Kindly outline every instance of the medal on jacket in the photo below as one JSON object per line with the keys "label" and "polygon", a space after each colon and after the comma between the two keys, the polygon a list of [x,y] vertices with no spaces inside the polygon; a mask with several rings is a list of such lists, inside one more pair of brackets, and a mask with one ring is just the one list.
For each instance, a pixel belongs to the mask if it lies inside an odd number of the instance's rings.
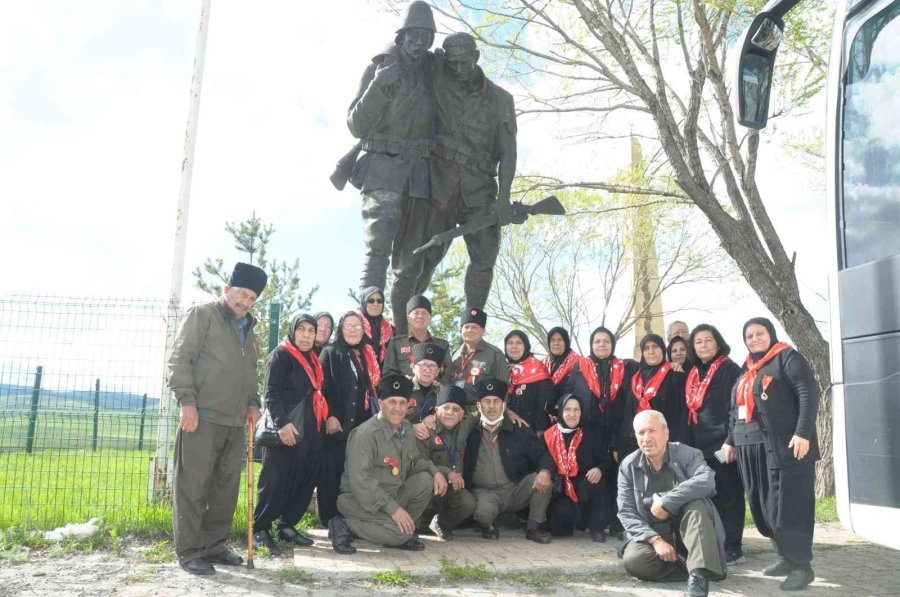
{"label": "medal on jacket", "polygon": [[526,389],[526,384],[522,384],[516,388],[515,393],[517,396],[521,396],[524,392]]}
{"label": "medal on jacket", "polygon": [[773,379],[771,375],[764,374],[762,381],[762,392],[760,396],[761,400],[765,401],[768,400],[767,389]]}
{"label": "medal on jacket", "polygon": [[399,476],[400,472],[399,467],[399,463],[398,459],[392,459],[387,456],[384,459],[384,463],[390,466],[392,475]]}

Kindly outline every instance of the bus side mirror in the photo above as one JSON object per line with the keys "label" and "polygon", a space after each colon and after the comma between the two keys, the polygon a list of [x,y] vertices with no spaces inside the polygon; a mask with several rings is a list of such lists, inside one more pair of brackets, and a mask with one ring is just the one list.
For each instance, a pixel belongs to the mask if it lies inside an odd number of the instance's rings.
{"label": "bus side mirror", "polygon": [[778,17],[765,12],[755,18],[745,33],[738,62],[737,91],[738,124],[748,128],[759,129],[765,128],[767,123],[774,65],[778,46],[783,38],[783,21]]}

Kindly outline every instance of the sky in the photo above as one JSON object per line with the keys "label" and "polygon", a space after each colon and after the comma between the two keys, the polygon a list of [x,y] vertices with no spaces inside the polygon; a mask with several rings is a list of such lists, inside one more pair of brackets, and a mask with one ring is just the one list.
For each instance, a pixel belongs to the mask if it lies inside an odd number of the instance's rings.
{"label": "sky", "polygon": [[[82,3],[44,0],[0,4],[0,70],[0,250],[6,279],[0,292],[101,296],[164,297],[169,293],[175,219],[200,1],[177,0],[152,2],[100,0]],[[353,144],[344,119],[368,58],[393,38],[397,18],[372,1],[350,0],[310,3],[268,1],[251,3],[217,0],[211,11],[189,213],[183,303],[205,299],[194,289],[189,272],[213,255],[232,262],[237,258],[224,224],[247,219],[253,212],[277,228],[268,252],[279,259],[300,259],[302,287],[321,286],[312,308],[340,312],[349,307],[346,290],[357,285],[363,250],[359,194],[349,186],[340,193],[327,181],[335,163]],[[804,119],[780,124],[764,137],[759,169],[762,190],[789,254],[798,251],[798,270],[808,307],[821,319],[826,318],[826,229],[823,175],[787,164],[778,135],[794,135],[823,114],[818,100]],[[590,151],[558,142],[559,119],[551,116],[519,120],[520,170],[550,172],[590,167],[593,172],[616,171],[628,164],[629,140],[611,141]],[[704,320],[719,324],[732,345],[740,346],[740,323],[765,311],[746,284],[739,282],[688,291],[702,296],[702,310],[688,309],[680,315],[692,325]],[[669,305],[691,305],[693,296],[664,296]]]}

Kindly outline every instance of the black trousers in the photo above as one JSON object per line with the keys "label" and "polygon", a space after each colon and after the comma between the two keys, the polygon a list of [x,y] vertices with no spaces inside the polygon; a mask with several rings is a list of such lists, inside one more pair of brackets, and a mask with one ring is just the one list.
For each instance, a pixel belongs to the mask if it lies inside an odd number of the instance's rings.
{"label": "black trousers", "polygon": [[574,502],[563,492],[554,496],[548,508],[547,515],[550,533],[554,536],[571,536],[575,529],[582,530],[589,528],[591,532],[603,531],[608,523],[608,508],[607,501],[609,480],[605,476],[596,484],[588,483],[585,478],[580,479],[582,487],[575,487],[579,498],[579,502]]}
{"label": "black trousers", "polygon": [[346,440],[337,440],[326,437],[324,444],[323,459],[322,466],[320,470],[318,485],[317,502],[319,518],[322,524],[327,526],[329,520],[339,514],[337,507],[337,502],[341,478],[343,474],[346,455]]}
{"label": "black trousers", "polygon": [[294,527],[300,520],[308,508],[319,474],[322,457],[321,439],[313,436],[291,447],[267,448],[262,463],[262,469],[259,477],[257,502],[254,514],[254,529],[259,530],[269,530],[273,522],[277,521],[279,527]]}
{"label": "black trousers", "polygon": [[714,457],[706,459],[707,464],[715,472],[716,494],[712,500],[723,522],[725,533],[725,548],[726,552],[741,550],[746,507],[744,496],[744,489],[737,463],[723,464]]}
{"label": "black trousers", "polygon": [[740,475],[747,492],[749,505],[757,528],[762,535],[772,539],[780,556],[799,567],[808,567],[812,559],[812,546],[815,518],[815,465],[813,461],[781,469],[769,468],[764,444],[737,446]]}

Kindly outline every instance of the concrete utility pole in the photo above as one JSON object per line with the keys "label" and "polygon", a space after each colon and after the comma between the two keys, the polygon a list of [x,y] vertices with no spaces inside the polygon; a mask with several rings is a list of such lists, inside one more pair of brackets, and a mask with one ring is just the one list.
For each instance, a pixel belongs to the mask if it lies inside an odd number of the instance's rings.
{"label": "concrete utility pole", "polygon": [[[635,341],[634,358],[639,361],[641,357],[640,341],[643,336],[652,332],[659,334],[664,337],[663,307],[661,297],[657,255],[655,247],[655,233],[652,222],[643,219],[642,208],[637,208],[632,211],[632,232],[631,239],[633,263],[632,268],[634,288]],[[636,137],[631,136],[631,166],[634,171],[643,166],[642,148]]]}
{"label": "concrete utility pole", "polygon": [[[186,130],[179,197],[177,210],[167,318],[167,333],[165,359],[167,363],[173,349],[180,320],[181,301],[193,165],[208,28],[211,0],[203,0],[195,50],[194,68],[190,94],[190,104]],[[171,392],[164,388],[159,405],[159,415],[155,456],[151,461],[148,492],[151,501],[164,501],[171,495],[172,475],[172,462],[169,456],[171,423],[170,418]],[[163,365],[163,387],[167,389],[166,376],[168,367]]]}

